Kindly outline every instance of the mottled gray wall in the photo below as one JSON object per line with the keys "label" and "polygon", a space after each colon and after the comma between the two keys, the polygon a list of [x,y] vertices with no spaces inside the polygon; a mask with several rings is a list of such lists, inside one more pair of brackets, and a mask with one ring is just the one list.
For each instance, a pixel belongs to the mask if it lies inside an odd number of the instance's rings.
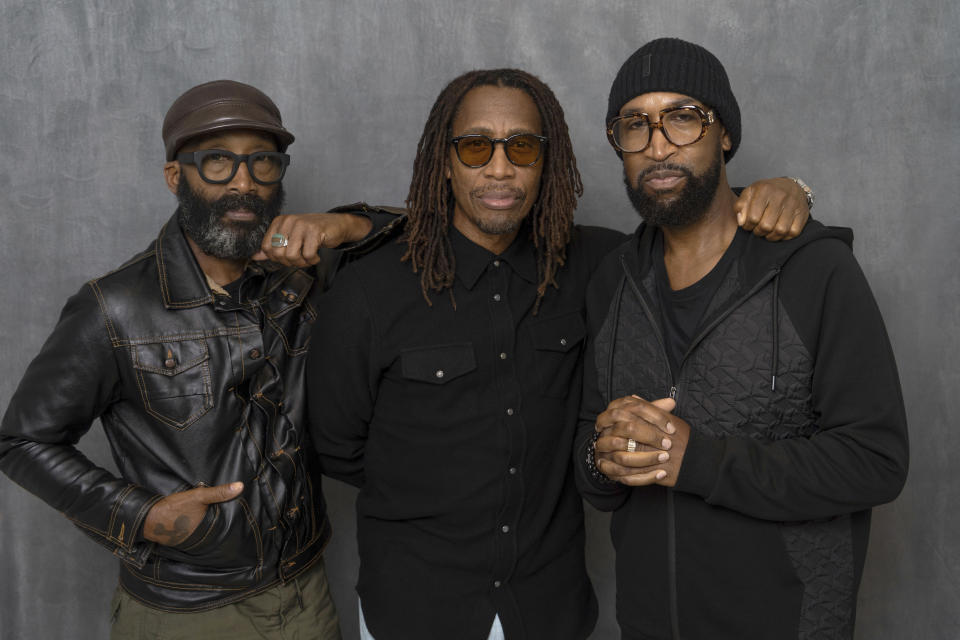
{"label": "mottled gray wall", "polygon": [[[0,409],[5,406],[23,370],[53,325],[62,302],[87,279],[103,273],[146,245],[175,206],[162,182],[160,124],[166,107],[183,89],[222,76],[254,83],[275,98],[297,140],[287,181],[290,211],[318,210],[357,199],[396,204],[404,199],[416,141],[434,97],[448,80],[471,67],[518,66],[537,73],[555,89],[567,114],[586,187],[578,220],[630,230],[636,223],[623,195],[618,160],[607,146],[602,129],[608,85],[624,58],[647,39],[672,34],[705,44],[726,64],[743,112],[743,144],[729,170],[735,184],[773,175],[800,175],[816,188],[818,219],[855,228],[855,248],[885,315],[898,360],[912,429],[912,468],[908,485],[896,503],[876,510],[869,559],[860,595],[858,639],[960,638],[960,483],[950,464],[960,447],[951,418],[960,414],[960,337],[957,191],[960,131],[960,11],[955,0],[878,1],[593,0],[487,0],[482,3],[373,1],[264,1],[0,0],[0,187],[3,229],[0,239],[0,361]],[[42,503],[0,477],[0,637],[5,639],[104,638],[116,562]],[[331,481],[326,486],[337,536],[326,554],[348,639],[355,636],[353,581],[356,567],[352,490]],[[613,638],[611,554],[603,517],[589,513],[591,568],[603,606],[596,638]],[[96,426],[81,443],[88,455],[109,465],[104,439]]]}

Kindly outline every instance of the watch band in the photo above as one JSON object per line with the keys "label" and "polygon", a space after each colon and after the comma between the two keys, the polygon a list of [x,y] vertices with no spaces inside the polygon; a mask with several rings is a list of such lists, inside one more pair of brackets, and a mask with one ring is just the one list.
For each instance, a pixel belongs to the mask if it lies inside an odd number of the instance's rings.
{"label": "watch band", "polygon": [[804,192],[808,206],[808,210],[812,211],[815,199],[813,191],[810,186],[805,183],[802,179],[795,177],[788,176],[788,178],[795,182],[800,188]]}

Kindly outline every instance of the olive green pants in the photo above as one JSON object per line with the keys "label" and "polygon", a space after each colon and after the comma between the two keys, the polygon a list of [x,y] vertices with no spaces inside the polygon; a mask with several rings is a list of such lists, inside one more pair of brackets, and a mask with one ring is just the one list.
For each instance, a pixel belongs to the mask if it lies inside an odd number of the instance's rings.
{"label": "olive green pants", "polygon": [[112,616],[111,640],[341,640],[338,617],[329,589],[322,560],[317,565],[284,585],[279,585],[241,601],[208,611],[188,613],[167,612],[148,607],[130,597],[122,588],[118,587],[111,606]]}

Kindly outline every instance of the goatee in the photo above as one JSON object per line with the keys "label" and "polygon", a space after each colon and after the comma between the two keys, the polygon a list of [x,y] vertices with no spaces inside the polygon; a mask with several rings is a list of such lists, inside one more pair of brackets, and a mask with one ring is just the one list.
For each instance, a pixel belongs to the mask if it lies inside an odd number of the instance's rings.
{"label": "goatee", "polygon": [[[203,252],[216,258],[235,259],[247,259],[259,251],[263,237],[270,224],[282,208],[285,197],[282,184],[278,184],[273,194],[267,200],[251,194],[229,194],[211,202],[189,186],[186,179],[180,179],[177,194],[179,205],[177,214],[179,225]],[[225,220],[225,213],[235,210],[246,210],[254,213],[255,219],[249,222]]]}
{"label": "goatee", "polygon": [[[666,163],[655,165],[644,170],[637,178],[638,187],[634,188],[625,174],[624,181],[628,196],[634,208],[647,224],[662,227],[677,227],[689,225],[701,219],[714,199],[719,184],[721,164],[719,158],[700,176],[696,176],[684,166]],[[643,179],[650,173],[658,170],[668,170],[682,172],[686,178],[686,184],[676,196],[669,199],[662,199],[648,193],[643,187]]]}

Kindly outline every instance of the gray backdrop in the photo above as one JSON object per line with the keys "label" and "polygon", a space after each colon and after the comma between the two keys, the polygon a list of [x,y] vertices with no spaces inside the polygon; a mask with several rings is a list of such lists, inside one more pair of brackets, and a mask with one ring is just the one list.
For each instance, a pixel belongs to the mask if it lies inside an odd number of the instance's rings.
{"label": "gray backdrop", "polygon": [[[960,412],[958,388],[960,272],[956,244],[960,230],[955,204],[958,176],[960,5],[954,0],[848,0],[686,1],[487,0],[482,3],[374,1],[273,2],[86,0],[0,0],[0,192],[3,196],[0,283],[0,408],[5,407],[25,366],[39,348],[69,293],[146,246],[175,205],[162,180],[161,120],[170,101],[193,84],[224,77],[250,82],[274,97],[297,140],[287,181],[290,211],[320,210],[356,200],[398,204],[405,198],[416,142],[434,96],[456,74],[477,67],[518,66],[538,74],[554,89],[566,111],[586,188],[578,213],[579,221],[630,230],[637,223],[622,190],[620,167],[603,134],[608,85],[622,61],[647,39],[672,34],[705,44],[725,63],[743,112],[743,144],[729,170],[735,185],[778,174],[801,176],[817,190],[816,218],[856,229],[855,248],[885,316],[900,367],[912,435],[912,470],[900,499],[875,511],[870,552],[860,596],[858,638],[960,638],[960,515],[960,483],[949,465],[960,446],[950,416]],[[117,563],[58,514],[4,478],[0,478],[0,635],[4,639],[105,638]],[[347,639],[356,636],[353,490],[333,481],[325,484],[336,534],[326,557]],[[595,638],[614,638],[612,558],[604,516],[589,512],[589,561],[603,609]],[[110,465],[105,441],[96,425],[80,445],[91,457]]]}

